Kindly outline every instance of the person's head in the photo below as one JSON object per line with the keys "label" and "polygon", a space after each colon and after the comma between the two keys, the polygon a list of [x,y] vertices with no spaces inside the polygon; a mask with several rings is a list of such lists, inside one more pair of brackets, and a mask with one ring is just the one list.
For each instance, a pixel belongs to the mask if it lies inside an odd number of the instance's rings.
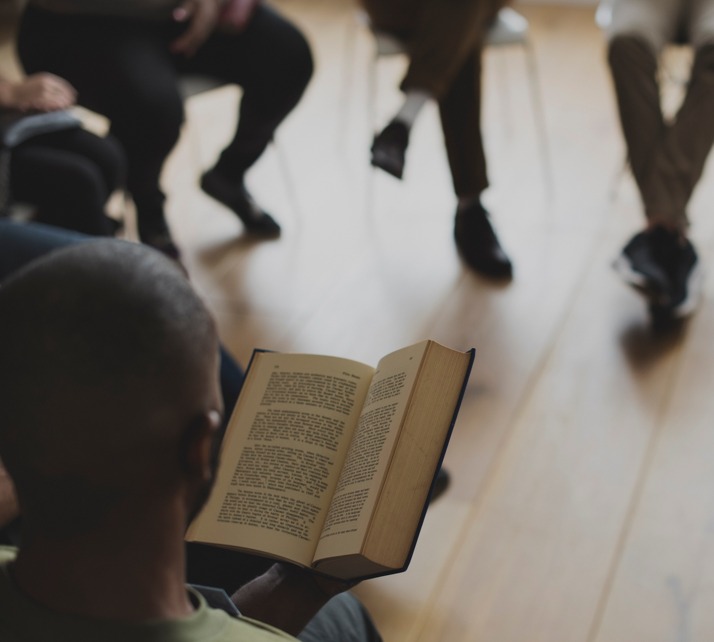
{"label": "person's head", "polygon": [[61,539],[93,532],[120,510],[144,509],[173,502],[188,514],[202,501],[212,478],[211,445],[221,410],[217,372],[217,337],[211,316],[178,269],[160,254],[141,245],[107,240],[84,243],[57,251],[27,266],[0,286],[0,455],[16,484],[28,536]]}

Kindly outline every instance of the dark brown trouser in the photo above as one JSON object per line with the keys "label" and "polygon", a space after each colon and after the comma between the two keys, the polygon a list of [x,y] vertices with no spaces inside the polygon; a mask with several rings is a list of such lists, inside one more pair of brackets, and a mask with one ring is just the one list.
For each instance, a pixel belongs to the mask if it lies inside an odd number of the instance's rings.
{"label": "dark brown trouser", "polygon": [[489,186],[480,127],[481,97],[481,57],[484,37],[490,24],[506,0],[361,0],[375,29],[391,32],[406,40],[409,46],[410,64],[407,74],[402,83],[402,90],[418,89],[429,92],[438,101],[442,126],[455,191],[458,197],[476,196]]}

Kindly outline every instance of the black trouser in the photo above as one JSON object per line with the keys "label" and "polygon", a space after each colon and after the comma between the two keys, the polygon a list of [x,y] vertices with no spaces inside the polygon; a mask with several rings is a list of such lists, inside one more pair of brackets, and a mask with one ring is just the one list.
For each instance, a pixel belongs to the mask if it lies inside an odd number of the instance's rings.
{"label": "black trouser", "polygon": [[124,156],[118,143],[111,138],[101,138],[80,128],[41,135],[30,139],[13,149],[10,154],[10,200],[30,203],[38,208],[37,220],[92,235],[109,235],[111,231],[105,215],[105,204],[112,192],[123,184],[125,169]]}
{"label": "black trouser", "polygon": [[49,71],[67,79],[78,91],[79,103],[110,118],[112,132],[124,146],[128,160],[127,184],[137,207],[140,233],[155,231],[163,225],[163,195],[159,183],[163,163],[177,141],[184,115],[179,83],[180,74],[196,73],[240,85],[243,89],[238,125],[233,139],[220,157],[217,168],[228,178],[240,181],[244,173],[264,151],[279,124],[298,102],[312,73],[312,59],[308,44],[298,28],[260,4],[245,30],[238,35],[215,31],[192,58],[171,54],[168,48],[185,27],[179,24],[112,17],[58,14],[29,6],[23,14],[18,37],[19,56],[27,72]]}

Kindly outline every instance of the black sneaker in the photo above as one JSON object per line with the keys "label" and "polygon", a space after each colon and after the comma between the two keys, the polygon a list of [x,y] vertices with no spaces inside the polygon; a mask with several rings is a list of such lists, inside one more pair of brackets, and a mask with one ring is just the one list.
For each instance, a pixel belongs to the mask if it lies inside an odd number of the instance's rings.
{"label": "black sneaker", "polygon": [[670,307],[674,318],[682,318],[691,314],[697,307],[701,294],[703,279],[703,271],[692,243],[687,238],[682,238],[667,270],[671,281],[671,294]]}
{"label": "black sneaker", "polygon": [[266,239],[279,237],[281,232],[279,224],[257,204],[245,187],[242,181],[234,183],[226,179],[214,169],[206,172],[201,179],[201,187],[204,192],[230,209],[239,217],[249,234]]}
{"label": "black sneaker", "polygon": [[501,246],[490,222],[487,212],[477,200],[472,206],[457,210],[455,221],[454,235],[457,248],[464,262],[475,271],[486,277],[497,279],[511,279],[513,274],[512,263]]}
{"label": "black sneaker", "polygon": [[400,180],[403,175],[406,150],[409,140],[409,127],[404,123],[394,119],[379,133],[374,137],[371,149],[371,165],[379,168]]}
{"label": "black sneaker", "polygon": [[629,285],[645,296],[650,303],[659,306],[669,306],[671,302],[672,283],[667,268],[676,252],[677,236],[661,227],[657,227],[637,234],[630,239],[614,262],[613,267],[625,283]]}

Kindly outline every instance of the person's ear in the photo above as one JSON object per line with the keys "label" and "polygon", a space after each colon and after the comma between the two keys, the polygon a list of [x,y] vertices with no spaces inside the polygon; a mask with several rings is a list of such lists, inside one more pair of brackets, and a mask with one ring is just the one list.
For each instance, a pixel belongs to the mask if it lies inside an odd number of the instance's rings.
{"label": "person's ear", "polygon": [[214,472],[213,468],[214,456],[214,445],[217,433],[221,425],[221,414],[214,410],[204,412],[194,418],[184,432],[180,448],[181,464],[183,469],[189,474],[201,477],[205,480],[210,480]]}

